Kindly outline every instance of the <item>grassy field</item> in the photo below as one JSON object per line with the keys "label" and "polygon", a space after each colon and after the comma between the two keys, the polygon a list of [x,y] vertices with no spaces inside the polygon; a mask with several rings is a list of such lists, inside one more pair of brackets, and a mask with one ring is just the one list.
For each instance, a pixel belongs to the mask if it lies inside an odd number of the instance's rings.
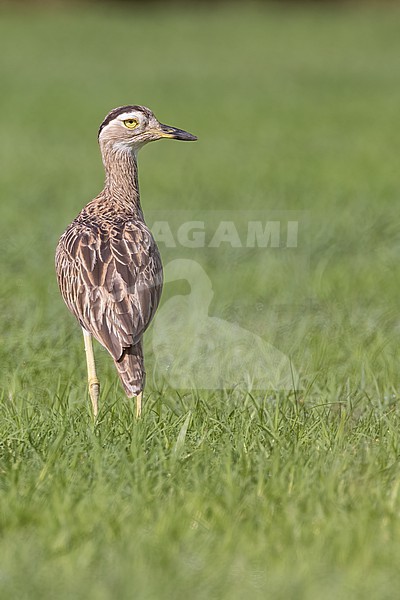
{"label": "grassy field", "polygon": [[[264,9],[251,6],[189,12],[179,9],[151,12],[126,8],[23,11],[0,9],[1,81],[0,108],[0,598],[101,600],[111,598],[270,599],[396,598],[400,583],[400,423],[399,192],[400,10]],[[111,107],[130,102],[149,105],[163,121],[198,134],[197,144],[159,143],[143,151],[139,162],[144,210],[199,215],[214,209],[235,220],[246,210],[299,216],[299,240],[291,270],[270,253],[235,255],[204,248],[204,266],[215,290],[210,315],[236,320],[289,355],[300,372],[303,390],[298,394],[238,394],[228,390],[178,392],[149,379],[143,420],[135,422],[133,407],[125,399],[108,355],[97,348],[103,392],[99,423],[93,427],[87,399],[83,345],[79,328],[60,300],[52,260],[58,237],[84,204],[101,189],[103,174],[96,141],[97,126]],[[148,373],[154,369],[150,330],[146,340]],[[163,250],[164,260],[183,255],[180,247]],[[167,288],[165,298],[173,297],[175,287]]]}

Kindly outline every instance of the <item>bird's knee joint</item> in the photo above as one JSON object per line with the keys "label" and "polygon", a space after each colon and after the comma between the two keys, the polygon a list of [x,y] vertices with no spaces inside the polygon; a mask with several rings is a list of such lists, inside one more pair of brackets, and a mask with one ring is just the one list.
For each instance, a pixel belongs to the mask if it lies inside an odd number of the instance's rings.
{"label": "bird's knee joint", "polygon": [[96,387],[99,389],[100,386],[99,381],[97,378],[90,378],[88,382],[89,386],[89,389]]}

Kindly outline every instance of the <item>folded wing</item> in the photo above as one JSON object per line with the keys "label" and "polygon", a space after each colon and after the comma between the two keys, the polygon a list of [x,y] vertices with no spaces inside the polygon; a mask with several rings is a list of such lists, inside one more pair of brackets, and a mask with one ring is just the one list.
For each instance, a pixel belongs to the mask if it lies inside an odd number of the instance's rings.
{"label": "folded wing", "polygon": [[119,224],[114,222],[110,228],[93,225],[89,226],[75,222],[66,230],[59,243],[56,255],[56,269],[60,290],[66,304],[84,328],[96,338],[111,354],[115,360],[119,360],[125,349],[134,345],[140,340],[156,311],[162,290],[162,269],[161,260],[153,238],[147,227],[142,223],[128,221]]}

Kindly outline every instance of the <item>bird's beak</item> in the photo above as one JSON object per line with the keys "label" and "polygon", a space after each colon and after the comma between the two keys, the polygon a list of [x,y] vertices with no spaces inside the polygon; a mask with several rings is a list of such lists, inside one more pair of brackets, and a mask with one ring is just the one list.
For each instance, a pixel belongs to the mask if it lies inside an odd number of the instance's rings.
{"label": "bird's beak", "polygon": [[158,130],[160,137],[165,138],[170,138],[185,141],[196,141],[197,137],[190,133],[180,129],[162,124],[159,124],[159,128]]}

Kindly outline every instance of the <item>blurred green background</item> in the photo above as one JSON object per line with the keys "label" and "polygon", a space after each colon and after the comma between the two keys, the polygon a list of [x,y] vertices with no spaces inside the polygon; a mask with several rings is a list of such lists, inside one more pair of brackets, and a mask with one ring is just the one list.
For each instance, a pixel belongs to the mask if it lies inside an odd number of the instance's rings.
{"label": "blurred green background", "polygon": [[[242,4],[203,5],[190,8],[180,5],[25,5],[0,5],[0,244],[1,258],[0,279],[0,515],[1,547],[0,595],[10,598],[181,598],[280,598],[395,597],[399,582],[399,441],[398,437],[399,343],[398,269],[400,250],[398,219],[400,137],[397,129],[400,101],[400,10],[398,6]],[[80,331],[59,297],[53,266],[54,248],[63,229],[102,187],[103,172],[96,140],[97,127],[110,108],[127,103],[147,104],[163,122],[190,130],[200,138],[196,144],[160,143],[145,149],[140,156],[141,193],[144,211],[219,211],[264,210],[300,214],[300,242],[308,264],[292,278],[266,260],[264,278],[250,256],[229,270],[217,253],[206,265],[216,291],[211,311],[216,316],[238,314],[238,321],[291,355],[304,382],[302,398],[264,401],[260,396],[237,403],[223,393],[178,395],[172,390],[162,393],[149,381],[147,414],[138,426],[125,404],[109,356],[97,350],[104,393],[101,425],[93,430],[87,408],[84,358]],[[151,372],[153,360],[149,344],[146,361]]]}

